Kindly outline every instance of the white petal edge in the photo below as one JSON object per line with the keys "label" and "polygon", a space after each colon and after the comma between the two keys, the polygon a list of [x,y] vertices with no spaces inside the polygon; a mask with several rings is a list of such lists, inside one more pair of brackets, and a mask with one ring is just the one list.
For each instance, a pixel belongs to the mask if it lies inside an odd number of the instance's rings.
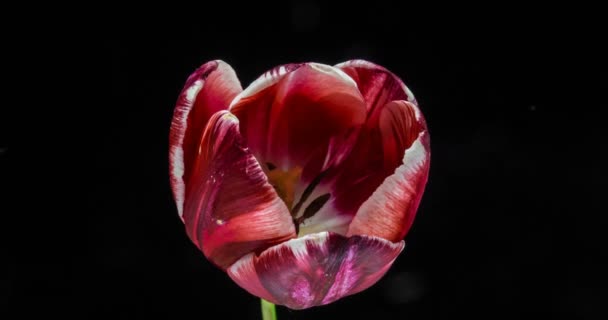
{"label": "white petal edge", "polygon": [[[413,182],[408,180],[407,177],[413,174],[417,174],[416,171],[421,170],[424,165],[430,160],[430,154],[422,142],[425,137],[428,133],[426,131],[422,131],[417,138],[405,152],[403,159],[403,164],[396,169],[394,174],[387,177],[383,182],[361,206],[355,215],[349,227],[347,236],[360,235],[383,237],[382,235],[357,232],[353,233],[353,227],[357,227],[361,225],[366,226],[376,225],[380,221],[377,217],[369,219],[369,215],[379,214],[387,204],[392,202],[387,200],[387,194],[396,199],[403,199],[408,197],[415,192]],[[371,223],[372,219],[376,223]]]}
{"label": "white petal edge", "polygon": [[[183,211],[185,196],[185,184],[183,179],[184,171],[184,155],[183,144],[185,132],[187,131],[187,119],[192,107],[187,108],[183,107],[177,110],[173,121],[177,122],[177,125],[183,129],[179,131],[177,139],[178,138],[179,143],[171,146],[170,153],[170,158],[172,162],[172,176],[175,178],[174,185],[175,190],[174,195],[179,217],[183,219]],[[205,80],[199,79],[182,94],[185,95],[186,105],[193,105],[198,94],[204,86]]]}

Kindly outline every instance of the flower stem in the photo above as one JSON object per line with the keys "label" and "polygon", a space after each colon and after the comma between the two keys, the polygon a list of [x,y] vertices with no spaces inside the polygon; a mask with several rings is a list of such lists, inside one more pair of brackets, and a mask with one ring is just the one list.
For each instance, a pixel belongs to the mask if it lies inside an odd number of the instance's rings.
{"label": "flower stem", "polygon": [[263,299],[261,299],[261,303],[262,317],[263,320],[277,320],[275,305],[272,303]]}

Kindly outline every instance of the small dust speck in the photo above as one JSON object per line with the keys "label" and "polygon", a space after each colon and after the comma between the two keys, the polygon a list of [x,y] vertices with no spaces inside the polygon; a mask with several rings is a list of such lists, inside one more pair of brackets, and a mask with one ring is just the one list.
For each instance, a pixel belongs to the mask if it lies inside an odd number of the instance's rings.
{"label": "small dust speck", "polygon": [[534,105],[530,105],[529,108],[530,111],[536,111],[536,106]]}
{"label": "small dust speck", "polygon": [[316,4],[310,2],[304,1],[300,1],[292,4],[291,21],[293,27],[296,31],[305,32],[311,31],[317,29],[320,24],[320,18],[321,14],[320,9]]}
{"label": "small dust speck", "polygon": [[402,272],[400,273],[396,273],[389,277],[384,281],[385,285],[385,295],[389,302],[396,304],[403,304],[410,303],[419,299],[425,295],[428,289],[424,275],[419,272]]}

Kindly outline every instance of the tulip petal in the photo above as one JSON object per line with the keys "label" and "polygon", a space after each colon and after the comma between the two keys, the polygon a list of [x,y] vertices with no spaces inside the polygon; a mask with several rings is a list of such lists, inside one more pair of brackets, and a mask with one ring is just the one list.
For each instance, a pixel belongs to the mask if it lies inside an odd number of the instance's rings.
{"label": "tulip petal", "polygon": [[170,181],[180,217],[183,213],[183,205],[185,193],[185,186],[190,176],[191,169],[202,134],[210,117],[219,110],[227,109],[233,98],[243,90],[233,69],[227,64],[219,59],[205,63],[188,78],[175,106],[170,133],[170,163]]}
{"label": "tulip petal", "polygon": [[403,238],[412,224],[428,178],[430,162],[429,134],[425,129],[424,121],[414,105],[405,101],[393,101],[384,108],[380,116],[380,130],[384,159],[384,168],[394,168],[403,150],[407,148],[402,158],[402,163],[392,175],[388,176],[366,201],[362,204],[350,225],[347,235],[365,235],[381,237],[390,241],[397,241]]}
{"label": "tulip petal", "polygon": [[385,274],[404,247],[404,241],[393,243],[377,237],[357,236],[349,238],[330,232],[322,232],[295,239],[270,248],[258,255],[250,254],[242,258],[227,269],[229,276],[238,284],[252,294],[277,304],[283,305],[293,309],[302,309],[330,303],[343,297],[357,293],[373,285]]}
{"label": "tulip petal", "polygon": [[[426,130],[426,124],[412,93],[398,77],[385,68],[363,60],[352,60],[336,65],[356,82],[366,102],[367,118],[354,146],[347,157],[336,170],[329,171],[323,184],[319,186],[317,194],[329,193],[333,196],[316,215],[302,223],[299,230],[299,235],[328,230],[345,234],[362,204],[366,201],[388,176],[392,175],[401,164],[404,153],[421,132]],[[385,121],[380,121],[383,116]]]}
{"label": "tulip petal", "polygon": [[229,110],[239,118],[241,131],[253,153],[263,163],[269,163],[281,170],[288,170],[295,167],[302,167],[304,184],[311,181],[322,171],[342,160],[353,145],[355,130],[365,122],[365,104],[354,81],[339,69],[326,65],[315,63],[304,63],[278,67],[266,73],[254,82],[235,98]]}
{"label": "tulip petal", "polygon": [[227,111],[219,111],[211,117],[201,140],[191,177],[186,186],[186,196],[183,217],[187,232],[192,241],[199,247],[212,262],[224,269],[246,254],[263,250],[271,246],[295,237],[295,228],[289,211],[268,182],[267,178],[257,161],[244,144],[238,128],[238,119]]}

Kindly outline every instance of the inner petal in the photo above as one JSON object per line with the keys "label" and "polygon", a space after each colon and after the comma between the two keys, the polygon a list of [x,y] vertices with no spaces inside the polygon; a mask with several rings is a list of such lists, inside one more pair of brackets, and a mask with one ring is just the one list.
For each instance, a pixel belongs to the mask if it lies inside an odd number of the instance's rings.
{"label": "inner petal", "polygon": [[[254,155],[264,163],[270,162],[281,170],[288,170],[299,165],[306,171],[306,165],[314,165],[319,172],[343,158],[344,149],[349,147],[345,142],[352,140],[353,130],[363,125],[366,117],[365,103],[354,81],[340,70],[329,66],[321,67],[317,64],[304,64],[295,69],[278,69],[291,71],[278,76],[278,80],[271,77],[267,80],[267,86],[257,84],[254,91],[248,88],[233,101],[230,111],[239,119],[241,131]],[[314,175],[304,174],[312,179]]]}
{"label": "inner petal", "polygon": [[[303,223],[323,210],[331,201],[332,193],[322,187],[333,168],[339,167],[350,152],[366,119],[366,109],[365,102],[354,81],[339,69],[329,66],[310,63],[274,69],[257,80],[232,102],[230,111],[238,117],[241,130],[248,146],[259,162],[267,165],[264,169],[270,183],[289,209],[297,229]],[[338,233],[346,234],[345,229]]]}

